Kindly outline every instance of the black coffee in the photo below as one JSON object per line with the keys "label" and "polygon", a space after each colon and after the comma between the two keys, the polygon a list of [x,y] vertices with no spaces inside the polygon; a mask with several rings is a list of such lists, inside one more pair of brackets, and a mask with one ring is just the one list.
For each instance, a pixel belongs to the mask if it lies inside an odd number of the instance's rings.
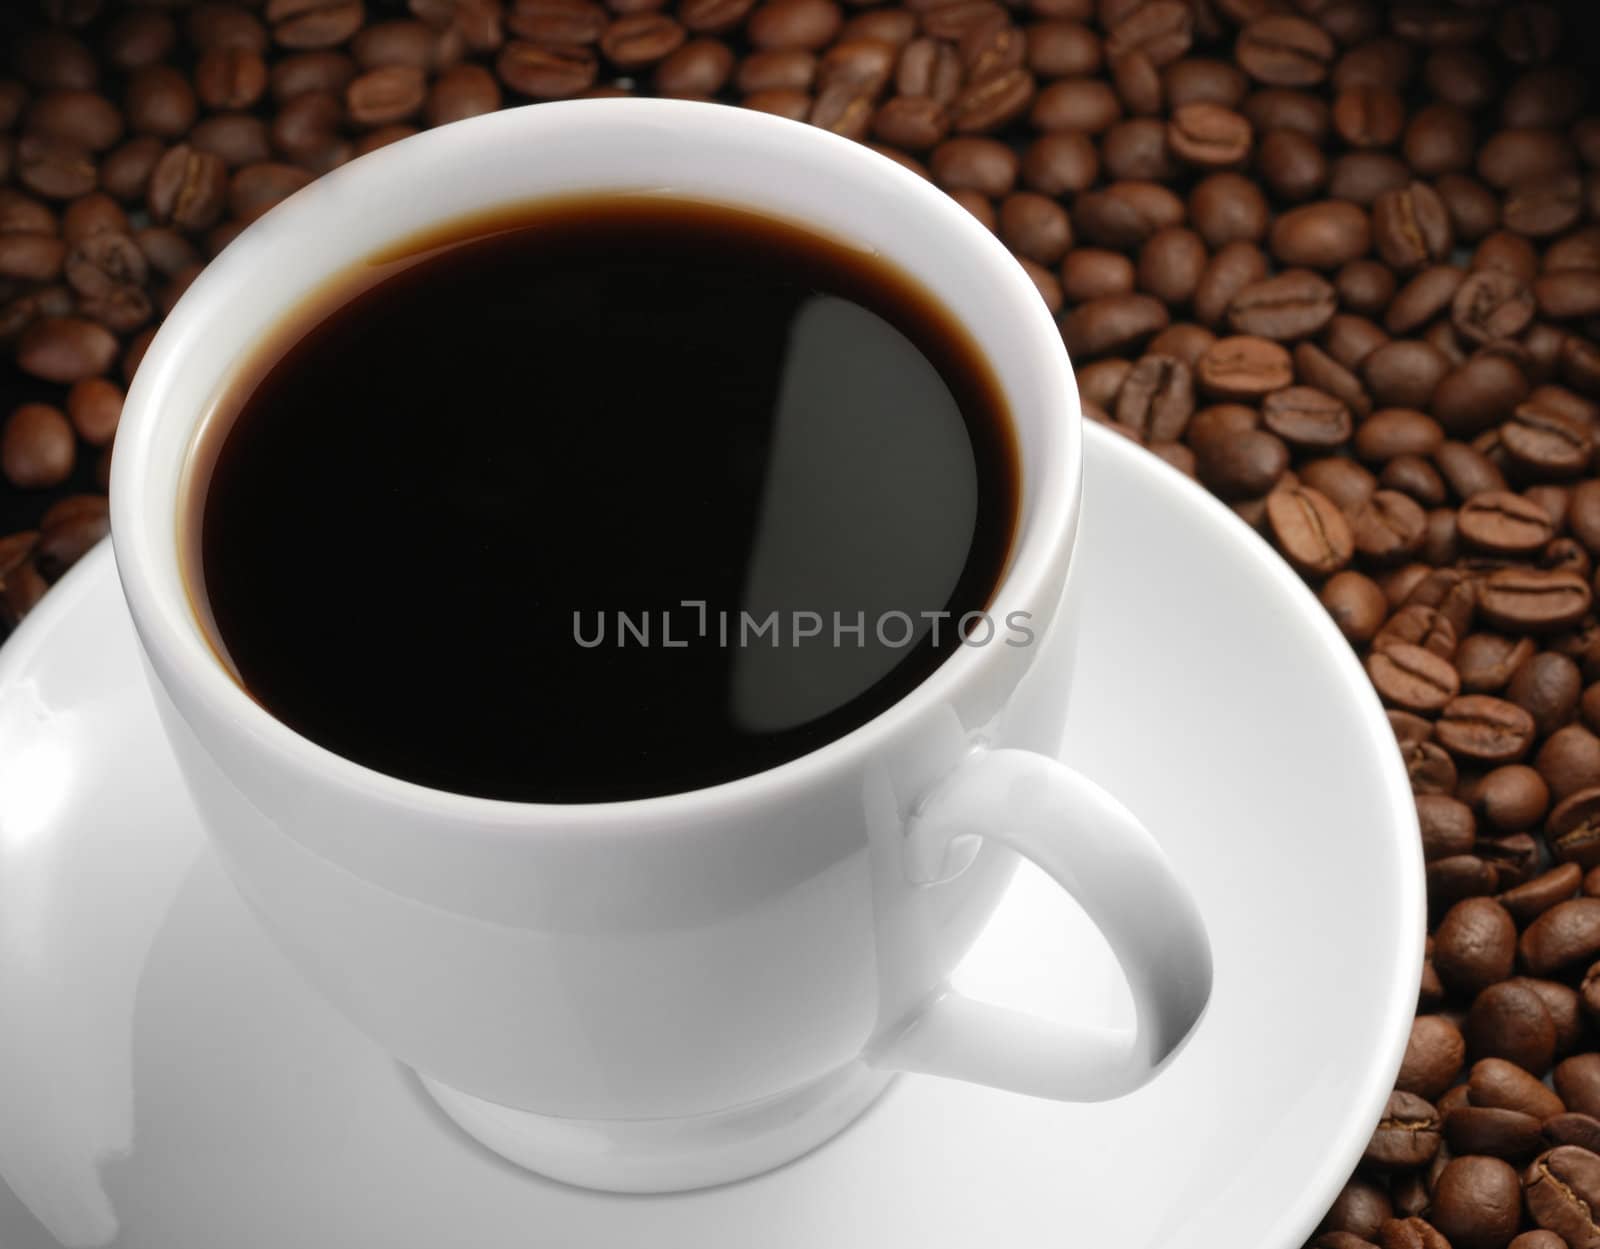
{"label": "black coffee", "polygon": [[712,785],[766,769],[826,744],[892,705],[963,644],[1024,645],[1026,623],[981,617],[1005,567],[1017,509],[1018,471],[1012,431],[993,374],[962,327],[913,280],[871,256],[780,222],[720,207],[643,196],[570,199],[464,224],[338,279],[251,364],[205,426],[191,472],[190,577],[194,600],[243,686],[281,721],[340,755],[395,776],[449,791],[525,801],[580,802],[639,798]]}

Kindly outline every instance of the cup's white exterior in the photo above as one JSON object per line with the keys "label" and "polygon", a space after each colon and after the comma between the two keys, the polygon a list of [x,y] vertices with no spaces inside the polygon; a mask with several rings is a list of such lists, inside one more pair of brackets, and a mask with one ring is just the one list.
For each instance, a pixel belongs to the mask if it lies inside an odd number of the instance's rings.
{"label": "cup's white exterior", "polygon": [[[581,1120],[670,1118],[714,1113],[785,1093],[844,1069],[903,1025],[940,986],[993,906],[1010,867],[1009,853],[987,844],[971,868],[942,886],[908,885],[900,860],[906,822],[922,795],[978,742],[1053,752],[1059,743],[1071,620],[1058,619],[1079,508],[1080,435],[1077,393],[1056,329],[1025,274],[992,236],[952,201],[886,158],[819,130],[728,108],[659,101],[596,101],[535,106],[474,119],[385,148],[320,180],[253,226],[199,278],[161,330],[127,398],[111,492],[118,571],[185,775],[238,887],[299,968],[385,1049],[433,1081],[499,1105]],[[612,188],[655,191],[762,209],[876,251],[917,276],[964,320],[998,373],[1017,426],[1024,468],[1020,525],[1010,570],[991,612],[1029,611],[1040,645],[966,648],[892,710],[814,753],[751,779],[651,801],[570,807],[515,804],[440,794],[360,768],[295,735],[246,697],[211,656],[185,598],[177,558],[176,487],[196,423],[249,350],[317,285],[387,245],[454,217],[563,192]],[[564,366],[528,344],[528,374]],[[309,560],[351,558],[334,537]],[[419,569],[419,610],[449,610],[426,602],[426,570]]]}

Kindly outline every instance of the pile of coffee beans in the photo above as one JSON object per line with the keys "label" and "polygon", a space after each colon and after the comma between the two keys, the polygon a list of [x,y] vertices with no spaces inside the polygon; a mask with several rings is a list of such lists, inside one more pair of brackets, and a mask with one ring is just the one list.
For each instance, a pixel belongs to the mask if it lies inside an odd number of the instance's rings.
{"label": "pile of coffee beans", "polygon": [[806,121],[868,144],[938,184],[1002,239],[1032,277],[1076,362],[1087,413],[1202,482],[1263,533],[1320,594],[1386,702],[1421,816],[1434,933],[1405,1066],[1364,1159],[1313,1243],[1323,1249],[1600,1249],[1600,611],[1600,105],[1591,89],[1598,7],[1585,0],[889,0],[44,0],[0,12],[0,285],[0,629],[15,623],[106,529],[103,491],[123,394],[162,314],[239,230],[320,173],[410,133],[509,105],[587,95],[655,94],[722,101]]}

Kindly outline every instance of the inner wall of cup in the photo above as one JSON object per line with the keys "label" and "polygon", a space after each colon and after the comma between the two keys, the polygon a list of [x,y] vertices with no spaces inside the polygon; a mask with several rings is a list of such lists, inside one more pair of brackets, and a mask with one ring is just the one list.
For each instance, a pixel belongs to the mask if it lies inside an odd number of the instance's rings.
{"label": "inner wall of cup", "polygon": [[1054,327],[1021,268],[965,211],[886,159],[810,128],[710,106],[633,100],[530,106],[434,131],[382,150],[322,178],[251,228],[207,269],[163,329],[130,398],[130,407],[149,408],[140,442],[150,453],[137,482],[161,549],[149,552],[169,601],[184,603],[191,629],[205,633],[189,607],[178,556],[182,477],[202,419],[225,396],[238,371],[259,358],[261,345],[354,267],[393,265],[396,248],[456,220],[546,197],[607,190],[668,194],[740,206],[802,224],[877,253],[915,276],[966,326],[995,371],[1012,416],[1021,460],[1020,508],[1010,567],[1030,540],[1042,500],[1067,491],[1067,480],[1047,480],[1064,465],[1077,403]]}

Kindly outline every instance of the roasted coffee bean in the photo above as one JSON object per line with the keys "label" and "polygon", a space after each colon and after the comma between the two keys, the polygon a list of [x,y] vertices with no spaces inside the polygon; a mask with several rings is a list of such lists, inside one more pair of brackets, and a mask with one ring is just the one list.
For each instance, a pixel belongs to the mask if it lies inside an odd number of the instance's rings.
{"label": "roasted coffee bean", "polygon": [[1350,439],[1353,423],[1349,409],[1335,397],[1309,387],[1293,386],[1269,394],[1262,403],[1263,425],[1297,449],[1329,449],[1338,447]]}
{"label": "roasted coffee bean", "polygon": [[[1323,1235],[1336,1234],[1355,1237],[1357,1241],[1369,1241],[1383,1222],[1393,1216],[1393,1207],[1385,1187],[1365,1179],[1353,1177],[1344,1187],[1328,1212],[1321,1229]],[[1347,1249],[1334,1242],[1326,1249]],[[1352,1244],[1348,1249],[1360,1249]]]}
{"label": "roasted coffee bean", "polygon": [[1561,861],[1575,864],[1585,869],[1600,866],[1600,788],[1586,788],[1573,793],[1561,800],[1551,813],[1546,830],[1546,839],[1553,854]]}
{"label": "roasted coffee bean", "polygon": [[1435,265],[1421,271],[1403,286],[1395,297],[1384,318],[1384,325],[1389,332],[1399,335],[1413,332],[1431,323],[1439,312],[1450,305],[1466,275],[1463,270],[1451,265]]}
{"label": "roasted coffee bean", "polygon": [[1442,980],[1455,991],[1471,995],[1509,976],[1515,960],[1517,938],[1515,925],[1510,915],[1500,904],[1489,898],[1472,898],[1458,903],[1448,911],[1435,933],[1434,964]]}
{"label": "roasted coffee bean", "polygon": [[1325,327],[1337,311],[1337,297],[1331,284],[1311,270],[1289,270],[1245,287],[1229,302],[1227,316],[1229,327],[1239,334],[1254,335],[1279,341],[1288,341],[1316,334]]}
{"label": "roasted coffee bean", "polygon": [[68,384],[106,373],[115,359],[118,347],[115,337],[100,325],[78,318],[62,316],[38,321],[24,331],[16,345],[16,362],[23,372],[46,381]]}
{"label": "roasted coffee bean", "polygon": [[1254,137],[1249,121],[1232,110],[1213,103],[1198,102],[1183,105],[1175,109],[1167,128],[1167,138],[1172,151],[1181,159],[1193,165],[1214,168],[1233,166],[1243,161],[1250,152]]}
{"label": "roasted coffee bean", "polygon": [[[1600,898],[1575,898],[1560,903],[1536,919],[1522,935],[1519,948],[1523,962],[1534,975],[1541,976],[1572,970],[1575,964],[1588,965],[1600,952]],[[1582,1106],[1573,1108],[1589,1111]]]}
{"label": "roasted coffee bean", "polygon": [[1440,1015],[1419,1015],[1413,1022],[1410,1037],[1395,1085],[1396,1089],[1431,1101],[1440,1097],[1455,1083],[1463,1069],[1466,1050],[1462,1033],[1454,1023]]}
{"label": "roasted coffee bean", "polygon": [[1490,573],[1479,585],[1479,610],[1487,622],[1497,627],[1533,632],[1565,628],[1577,622],[1588,610],[1591,599],[1590,587],[1584,579],[1567,572],[1552,572],[1531,568],[1506,568]]}
{"label": "roasted coffee bean", "polygon": [[1533,744],[1535,730],[1532,716],[1516,704],[1487,695],[1469,694],[1454,699],[1442,709],[1435,733],[1436,740],[1455,756],[1481,763],[1498,764],[1512,762],[1522,757]]}
{"label": "roasted coffee bean", "polygon": [[1438,450],[1444,442],[1444,434],[1438,423],[1422,412],[1407,408],[1386,408],[1373,413],[1362,423],[1355,436],[1354,449],[1360,458],[1367,461],[1381,463],[1402,455],[1429,456]]}
{"label": "roasted coffee bean", "polygon": [[1289,353],[1281,346],[1264,338],[1249,336],[1221,338],[1201,357],[1197,370],[1197,378],[1203,390],[1218,397],[1233,399],[1258,398],[1293,384],[1293,369]]}
{"label": "roasted coffee bean", "polygon": [[180,144],[168,150],[153,170],[147,195],[147,206],[152,220],[161,223],[170,222],[181,229],[192,231],[204,230],[216,224],[225,208],[227,172],[222,160],[213,154],[198,151],[186,144]]}
{"label": "roasted coffee bean", "polygon": [[1034,192],[1023,191],[1008,195],[999,207],[999,232],[1002,239],[1018,255],[1045,265],[1057,263],[1072,243],[1071,226],[1066,213],[1053,199]]}
{"label": "roasted coffee bean", "polygon": [[575,45],[539,45],[522,41],[510,41],[503,47],[496,61],[496,71],[501,81],[512,90],[534,99],[561,99],[579,94],[594,84],[598,70],[597,60],[591,48]]}
{"label": "roasted coffee bean", "polygon": [[1583,726],[1574,724],[1558,730],[1545,741],[1535,760],[1535,766],[1550,787],[1553,801],[1559,802],[1574,793],[1600,785],[1600,739]]}
{"label": "roasted coffee bean", "polygon": [[1137,432],[1145,442],[1166,442],[1176,440],[1181,434],[1194,410],[1193,382],[1188,366],[1168,356],[1147,354],[1135,365],[1122,382],[1116,400],[1116,420]]}
{"label": "roasted coffee bean", "polygon": [[[1319,597],[1345,637],[1354,645],[1360,646],[1370,642],[1381,626],[1387,610],[1387,603],[1379,586],[1364,574],[1346,570],[1331,577],[1323,587]],[[1460,849],[1463,853],[1470,848],[1470,838]]]}
{"label": "roasted coffee bean", "polygon": [[1329,176],[1329,165],[1325,154],[1314,141],[1297,131],[1281,128],[1267,131],[1260,139],[1256,149],[1256,165],[1264,181],[1282,200],[1297,201],[1311,199],[1325,187]]}
{"label": "roasted coffee bean", "polygon": [[1272,86],[1301,87],[1317,85],[1326,77],[1336,49],[1332,38],[1321,28],[1302,18],[1272,15],[1260,17],[1248,23],[1240,33],[1235,52],[1239,64],[1253,79]]}
{"label": "roasted coffee bean", "polygon": [[114,383],[102,378],[87,378],[74,384],[68,394],[66,408],[71,425],[84,442],[97,447],[109,445],[119,422],[123,399],[122,391]]}
{"label": "roasted coffee bean", "polygon": [[1016,182],[1019,164],[1016,155],[1005,145],[994,140],[976,137],[958,137],[946,141],[935,148],[930,157],[930,171],[936,183],[946,190],[974,190],[991,197],[1000,197],[1010,193]]}
{"label": "roasted coffee bean", "polygon": [[1464,539],[1484,549],[1500,553],[1524,554],[1541,549],[1554,535],[1554,527],[1546,510],[1520,496],[1506,491],[1486,491],[1476,495],[1462,504],[1458,514],[1459,531]]}
{"label": "roasted coffee bean", "polygon": [[1567,656],[1547,651],[1536,656],[1521,667],[1513,678],[1506,696],[1533,715],[1537,731],[1541,737],[1548,736],[1575,718],[1582,691],[1582,677],[1576,663]]}
{"label": "roasted coffee bean", "polygon": [[1463,690],[1474,693],[1492,693],[1503,689],[1520,666],[1533,656],[1537,648],[1531,639],[1523,638],[1515,640],[1491,633],[1474,633],[1462,641],[1454,661],[1459,671]]}
{"label": "roasted coffee bean", "polygon": [[1103,296],[1071,308],[1061,320],[1062,335],[1069,352],[1075,358],[1089,359],[1114,352],[1128,351],[1140,345],[1170,323],[1170,312],[1158,301],[1146,295],[1127,294]]}
{"label": "roasted coffee bean", "polygon": [[1558,903],[1572,897],[1578,890],[1583,872],[1577,865],[1568,863],[1557,867],[1503,894],[1499,901],[1520,925],[1526,925]]}
{"label": "roasted coffee bean", "polygon": [[75,461],[75,442],[72,429],[64,413],[52,406],[40,403],[25,403],[13,410],[0,430],[0,471],[12,485],[21,489],[40,489],[59,485],[71,474]]}
{"label": "roasted coffee bean", "polygon": [[1216,173],[1200,181],[1190,194],[1189,211],[1192,225],[1212,248],[1222,248],[1234,242],[1258,242],[1267,236],[1269,224],[1269,212],[1265,197],[1253,182],[1235,173]]}
{"label": "roasted coffee bean", "polygon": [[332,48],[346,41],[360,28],[364,15],[364,8],[360,0],[268,0],[265,15],[272,28],[273,39],[281,47],[291,49],[315,49]]}
{"label": "roasted coffee bean", "polygon": [[1518,1163],[1524,1162],[1549,1145],[1542,1134],[1540,1121],[1520,1111],[1467,1105],[1454,1108],[1442,1117],[1442,1127],[1445,1141],[1452,1153],[1459,1155],[1482,1155]]}
{"label": "roasted coffee bean", "polygon": [[[1388,1220],[1380,1227],[1377,1239],[1378,1249],[1450,1249],[1447,1241],[1433,1226],[1418,1215],[1412,1215],[1407,1217]],[[1419,1175],[1416,1179],[1417,1209],[1427,1209],[1428,1198]],[[1397,1214],[1403,1213],[1405,1206],[1397,1204]]]}
{"label": "roasted coffee bean", "polygon": [[1373,203],[1372,226],[1374,243],[1382,258],[1397,270],[1408,271],[1443,260],[1451,249],[1453,232],[1448,214],[1438,194],[1425,183],[1415,182],[1407,187],[1384,191]]}
{"label": "roasted coffee bean", "polygon": [[1286,445],[1272,433],[1258,429],[1251,429],[1210,439],[1196,447],[1196,469],[1201,481],[1225,499],[1256,499],[1266,495],[1276,484],[1288,467],[1289,455]]}
{"label": "roasted coffee bean", "polygon": [[1518,1173],[1501,1157],[1469,1156],[1452,1159],[1434,1181],[1431,1222],[1453,1249],[1502,1249],[1519,1230],[1522,1188]]}
{"label": "roasted coffee bean", "polygon": [[1396,1091],[1390,1095],[1382,1117],[1364,1154],[1364,1163],[1379,1168],[1411,1168],[1424,1165],[1437,1153],[1441,1139],[1441,1123],[1437,1112],[1431,1103],[1413,1094]]}
{"label": "roasted coffee bean", "polygon": [[1426,517],[1419,505],[1410,498],[1395,491],[1379,489],[1351,519],[1357,552],[1377,562],[1393,562],[1413,553],[1419,548],[1426,534]]}
{"label": "roasted coffee bean", "polygon": [[[1402,757],[1414,793],[1420,795],[1453,793],[1458,781],[1457,771],[1449,753],[1432,741],[1413,741],[1402,746]],[[1496,882],[1492,879],[1484,881],[1485,887],[1478,891],[1485,894],[1494,892]],[[1471,856],[1452,856],[1438,861],[1442,864],[1459,862]],[[1461,893],[1458,897],[1471,896],[1470,891]],[[1434,882],[1430,877],[1429,885],[1431,890]]]}
{"label": "roasted coffee bean", "polygon": [[1236,241],[1224,245],[1210,260],[1201,273],[1193,297],[1194,314],[1202,324],[1216,328],[1221,327],[1233,300],[1241,291],[1266,277],[1268,269],[1267,259],[1260,249],[1252,243]]}
{"label": "roasted coffee bean", "polygon": [[1353,553],[1353,539],[1348,522],[1333,502],[1312,488],[1293,485],[1274,490],[1267,498],[1267,519],[1278,546],[1290,563],[1306,575],[1321,577],[1336,572],[1349,562]]}
{"label": "roasted coffee bean", "polygon": [[1529,1214],[1540,1227],[1558,1235],[1570,1249],[1593,1249],[1600,1244],[1600,1231],[1592,1213],[1600,1208],[1600,1157],[1577,1146],[1563,1145],[1543,1154],[1530,1165],[1523,1178],[1524,1200]]}
{"label": "roasted coffee bean", "polygon": [[1482,778],[1474,803],[1490,829],[1503,833],[1516,833],[1532,828],[1542,819],[1549,807],[1548,786],[1534,768],[1520,764],[1499,766]]}
{"label": "roasted coffee bean", "polygon": [[1540,995],[1526,984],[1507,980],[1484,987],[1475,997],[1463,1028],[1469,1053],[1475,1058],[1495,1057],[1513,1062],[1535,1075],[1543,1075],[1553,1061],[1556,1047],[1556,1028],[1549,1011]]}
{"label": "roasted coffee bean", "polygon": [[1373,644],[1374,650],[1385,650],[1397,643],[1419,646],[1448,661],[1453,660],[1458,644],[1456,629],[1451,620],[1436,608],[1416,603],[1408,603],[1395,613],[1374,638]]}
{"label": "roasted coffee bean", "polygon": [[1573,1112],[1565,1112],[1545,1118],[1542,1128],[1542,1135],[1551,1146],[1573,1145],[1593,1151],[1600,1147],[1600,1121],[1590,1116]]}
{"label": "roasted coffee bean", "polygon": [[1147,240],[1140,251],[1138,266],[1138,283],[1141,289],[1171,305],[1181,306],[1189,303],[1194,296],[1209,260],[1204,243],[1196,233],[1184,227],[1169,227],[1158,231]]}
{"label": "roasted coffee bean", "polygon": [[1413,644],[1397,643],[1369,655],[1367,662],[1368,673],[1380,695],[1388,705],[1423,713],[1440,711],[1459,693],[1459,677],[1449,663],[1431,652]]}
{"label": "roasted coffee bean", "polygon": [[1566,1059],[1556,1067],[1552,1075],[1555,1088],[1569,1111],[1595,1116],[1600,1109],[1600,1053],[1585,1053]]}
{"label": "roasted coffee bean", "polygon": [[1593,440],[1585,424],[1553,408],[1526,401],[1515,408],[1510,419],[1500,427],[1500,441],[1511,460],[1531,471],[1553,476],[1568,476],[1582,471],[1594,450]]}
{"label": "roasted coffee bean", "polygon": [[1432,395],[1431,406],[1435,417],[1453,436],[1470,437],[1505,419],[1527,395],[1529,388],[1526,376],[1514,361],[1500,354],[1485,352],[1473,356],[1440,379]]}
{"label": "roasted coffee bean", "polygon": [[1469,1092],[1471,1105],[1517,1110],[1542,1121],[1564,1112],[1566,1108],[1559,1096],[1537,1078],[1515,1065],[1500,1059],[1489,1058],[1474,1062],[1469,1075]]}

